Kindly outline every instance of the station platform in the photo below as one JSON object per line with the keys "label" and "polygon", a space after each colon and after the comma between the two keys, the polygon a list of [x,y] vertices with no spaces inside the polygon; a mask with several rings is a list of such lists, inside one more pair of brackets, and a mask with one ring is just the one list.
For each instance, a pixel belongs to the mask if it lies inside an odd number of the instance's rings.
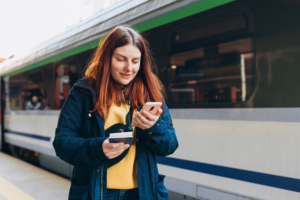
{"label": "station platform", "polygon": [[25,162],[9,155],[0,152],[0,200],[60,200],[64,200],[68,199],[68,194],[70,186],[70,181],[67,179],[54,174]]}

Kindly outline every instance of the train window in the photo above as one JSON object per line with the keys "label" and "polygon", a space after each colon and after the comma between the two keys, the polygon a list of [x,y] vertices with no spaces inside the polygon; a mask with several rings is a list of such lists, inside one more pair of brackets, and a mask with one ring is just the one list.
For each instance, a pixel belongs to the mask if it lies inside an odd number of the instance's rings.
{"label": "train window", "polygon": [[[168,102],[172,108],[223,107],[241,107],[250,95],[253,89],[253,82],[254,78],[253,71],[253,43],[251,35],[247,16],[241,12],[236,12],[231,14],[201,22],[197,22],[193,24],[179,28],[172,33],[170,40],[169,67]],[[185,21],[180,24],[184,25]],[[186,23],[190,23],[187,19]]]}
{"label": "train window", "polygon": [[41,104],[41,98],[42,100],[44,90],[43,89],[43,74],[42,70],[37,70],[39,71],[35,71],[28,73],[24,73],[14,76],[9,79],[9,106],[11,110],[22,110],[26,109],[33,110],[38,110]]}
{"label": "train window", "polygon": [[44,72],[42,69],[38,69],[27,73],[27,78],[25,83],[22,87],[22,94],[25,105],[25,109],[28,110],[37,110],[41,109],[41,103],[43,99],[44,96],[45,98],[44,79]]}
{"label": "train window", "polygon": [[[9,78],[9,101],[8,107],[12,110],[49,110],[53,109],[53,101],[50,95],[53,87],[53,78],[52,65],[48,65],[37,69],[32,70],[13,76]],[[44,75],[47,74],[47,76]],[[49,96],[46,95],[49,94]]]}
{"label": "train window", "polygon": [[252,70],[253,55],[252,52],[252,38],[245,38],[232,41],[195,49],[174,54],[170,56],[170,81],[168,93],[168,98],[173,108],[174,107],[227,107],[238,106],[248,98],[252,90],[253,75]]}
{"label": "train window", "polygon": [[14,110],[60,110],[62,107],[72,87],[80,77],[80,73],[83,67],[82,63],[86,62],[89,55],[90,57],[90,52],[84,52],[74,57],[72,57],[65,59],[31,70],[12,76],[8,78],[8,88],[7,109]]}

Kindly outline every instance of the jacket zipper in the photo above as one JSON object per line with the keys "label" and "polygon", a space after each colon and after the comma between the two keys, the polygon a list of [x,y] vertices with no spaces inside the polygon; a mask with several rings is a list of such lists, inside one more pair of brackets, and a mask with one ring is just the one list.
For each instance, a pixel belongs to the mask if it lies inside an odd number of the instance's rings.
{"label": "jacket zipper", "polygon": [[102,178],[104,165],[103,163],[102,165],[100,177],[101,179],[101,195],[100,200],[103,200],[103,176]]}

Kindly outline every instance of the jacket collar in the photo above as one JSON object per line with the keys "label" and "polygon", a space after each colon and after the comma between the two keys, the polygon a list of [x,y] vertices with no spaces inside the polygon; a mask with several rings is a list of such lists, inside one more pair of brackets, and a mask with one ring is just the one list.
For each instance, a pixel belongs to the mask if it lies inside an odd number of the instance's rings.
{"label": "jacket collar", "polygon": [[86,76],[84,76],[78,80],[74,85],[74,87],[79,87],[87,89],[92,90],[88,85],[87,86],[85,80]]}
{"label": "jacket collar", "polygon": [[74,87],[82,88],[85,89],[90,90],[93,94],[93,99],[95,105],[96,102],[96,96],[95,91],[86,84],[86,80],[87,81],[89,80],[85,77],[87,76],[84,76],[78,80],[74,85]]}
{"label": "jacket collar", "polygon": [[[74,87],[81,88],[89,90],[93,93],[93,100],[95,106],[96,103],[96,96],[94,90],[87,85],[86,82],[87,81],[89,80],[85,78],[87,77],[85,76],[82,77],[82,78],[77,81],[74,85]],[[104,122],[104,121],[103,117],[100,116],[96,110],[95,114],[96,113],[95,115],[101,130],[102,137],[105,137]]]}

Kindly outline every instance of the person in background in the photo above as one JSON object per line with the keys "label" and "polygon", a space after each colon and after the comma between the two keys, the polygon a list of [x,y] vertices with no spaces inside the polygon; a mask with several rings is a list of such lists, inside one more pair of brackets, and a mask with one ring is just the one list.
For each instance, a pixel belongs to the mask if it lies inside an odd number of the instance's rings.
{"label": "person in background", "polygon": [[[159,174],[156,160],[156,156],[166,156],[171,154],[178,148],[178,143],[170,113],[163,97],[164,93],[163,85],[155,74],[155,66],[146,40],[134,30],[125,26],[118,26],[110,32],[106,38],[99,46],[83,78],[78,81],[71,90],[60,114],[53,144],[57,157],[74,166],[69,195],[69,200],[154,200],[169,200],[168,192],[164,185],[164,176]],[[129,132],[133,137],[132,145],[121,143],[110,143],[108,138],[110,133]],[[145,111],[139,112],[140,108],[148,101],[163,103],[155,115]]]}
{"label": "person in background", "polygon": [[58,96],[60,100],[60,104],[59,107],[61,110],[63,106],[66,100],[66,99],[63,94],[64,93],[60,93]]}
{"label": "person in background", "polygon": [[53,109],[48,102],[47,98],[43,98],[42,101],[41,105],[39,109],[42,110],[52,110]]}
{"label": "person in background", "polygon": [[38,96],[34,95],[32,96],[32,100],[27,103],[26,106],[26,110],[39,110],[41,105],[41,104],[38,100]]}

